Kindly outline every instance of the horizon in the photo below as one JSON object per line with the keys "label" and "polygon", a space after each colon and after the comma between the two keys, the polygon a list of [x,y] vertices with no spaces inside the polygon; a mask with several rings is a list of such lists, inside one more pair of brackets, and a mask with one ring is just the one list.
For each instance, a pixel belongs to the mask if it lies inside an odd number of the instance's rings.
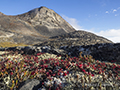
{"label": "horizon", "polygon": [[109,0],[88,0],[90,1],[84,0],[79,0],[71,1],[65,0],[67,1],[61,0],[57,0],[59,1],[53,0],[49,1],[45,0],[38,0],[34,1],[30,0],[23,0],[19,1],[11,0],[10,2],[7,0],[3,0],[5,1],[1,1],[0,6],[0,12],[1,12],[6,15],[17,15],[22,14],[39,7],[44,6],[48,8],[53,10],[66,20],[71,26],[77,30],[82,30],[86,31],[91,32],[99,36],[101,36],[110,40],[114,42],[115,43],[119,43],[120,41],[120,24],[119,26],[120,20],[120,9],[119,0],[113,0],[115,1]]}

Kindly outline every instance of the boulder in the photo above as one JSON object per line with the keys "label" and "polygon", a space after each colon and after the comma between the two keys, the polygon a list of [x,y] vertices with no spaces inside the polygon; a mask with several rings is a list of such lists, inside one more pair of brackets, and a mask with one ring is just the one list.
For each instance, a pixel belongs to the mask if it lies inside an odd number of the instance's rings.
{"label": "boulder", "polygon": [[39,80],[33,79],[30,79],[26,80],[26,81],[21,83],[21,85],[20,85],[18,90],[38,90],[40,88],[41,84]]}

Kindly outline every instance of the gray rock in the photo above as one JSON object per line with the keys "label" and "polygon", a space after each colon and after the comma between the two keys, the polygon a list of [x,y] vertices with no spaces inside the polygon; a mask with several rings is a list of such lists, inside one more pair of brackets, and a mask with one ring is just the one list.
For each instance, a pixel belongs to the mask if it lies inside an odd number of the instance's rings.
{"label": "gray rock", "polygon": [[42,52],[48,52],[50,50],[50,46],[42,46],[41,48]]}
{"label": "gray rock", "polygon": [[66,54],[65,50],[61,49],[51,49],[47,52],[50,53],[58,55],[66,55]]}
{"label": "gray rock", "polygon": [[37,47],[37,49],[41,49],[41,47]]}
{"label": "gray rock", "polygon": [[29,79],[24,82],[22,82],[19,88],[19,90],[38,90],[40,87],[40,81],[35,79]]}

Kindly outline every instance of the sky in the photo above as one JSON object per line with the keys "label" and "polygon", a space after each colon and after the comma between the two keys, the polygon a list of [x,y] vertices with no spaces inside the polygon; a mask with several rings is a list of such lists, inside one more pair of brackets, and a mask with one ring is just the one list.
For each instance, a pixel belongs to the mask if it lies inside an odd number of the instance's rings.
{"label": "sky", "polygon": [[42,6],[44,6],[48,8],[53,10],[61,16],[77,30],[82,30],[86,31],[91,32],[100,36],[102,36],[114,42],[115,43],[120,43],[120,0],[0,0],[0,12],[1,12],[7,15],[16,15],[20,14],[25,13],[33,9],[38,8]]}

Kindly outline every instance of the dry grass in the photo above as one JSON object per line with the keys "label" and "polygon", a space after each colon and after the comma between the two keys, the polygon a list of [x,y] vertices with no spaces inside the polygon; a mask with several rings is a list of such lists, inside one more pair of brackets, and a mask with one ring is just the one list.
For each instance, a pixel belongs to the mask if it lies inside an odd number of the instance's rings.
{"label": "dry grass", "polygon": [[11,47],[22,46],[29,46],[22,43],[17,43],[19,44],[8,42],[0,42],[0,47],[4,47],[3,48],[7,47]]}

